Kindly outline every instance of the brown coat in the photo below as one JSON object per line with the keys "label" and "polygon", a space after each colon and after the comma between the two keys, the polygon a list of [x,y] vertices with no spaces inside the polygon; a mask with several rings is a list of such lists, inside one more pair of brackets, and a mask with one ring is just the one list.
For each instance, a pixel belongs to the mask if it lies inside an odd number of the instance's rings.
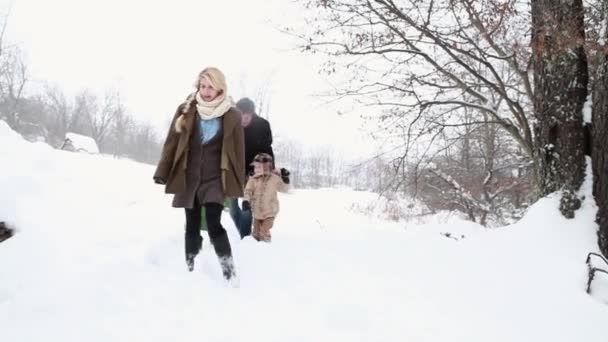
{"label": "brown coat", "polygon": [[[191,135],[194,131],[196,108],[196,100],[179,105],[175,113],[163,147],[161,156],[153,179],[159,179],[166,183],[165,192],[173,194],[183,193],[186,189],[186,173],[188,166],[188,152],[190,147]],[[245,167],[244,162],[244,144],[243,129],[241,125],[241,114],[236,108],[232,108],[222,116],[222,122],[223,136],[220,166],[224,198],[243,197]],[[183,128],[179,134],[176,130],[176,122],[179,117]]]}
{"label": "brown coat", "polygon": [[289,190],[289,186],[282,181],[281,177],[273,173],[268,175],[254,176],[250,177],[245,188],[244,200],[249,201],[252,209],[253,218],[259,220],[271,217],[275,217],[279,211],[278,192],[286,192]]}

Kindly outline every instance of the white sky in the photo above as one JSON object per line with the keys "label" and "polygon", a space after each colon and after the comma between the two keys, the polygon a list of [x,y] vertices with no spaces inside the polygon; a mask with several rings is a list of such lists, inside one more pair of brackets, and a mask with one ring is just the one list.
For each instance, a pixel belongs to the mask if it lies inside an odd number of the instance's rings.
{"label": "white sky", "polygon": [[[310,145],[334,143],[338,150],[364,151],[368,145],[361,143],[361,136],[357,129],[361,124],[355,115],[346,118],[335,115],[336,110],[320,104],[320,100],[310,95],[327,87],[327,82],[317,74],[315,61],[310,57],[293,50],[293,40],[274,29],[281,20],[291,21],[298,17],[297,9],[292,8],[289,0],[241,1],[174,0],[165,1],[121,0],[14,0],[9,22],[9,39],[20,43],[25,49],[31,74],[36,80],[53,82],[69,93],[86,87],[100,91],[112,87],[121,89],[126,105],[136,117],[145,118],[160,128],[164,128],[176,107],[192,89],[193,78],[204,66],[215,65],[225,72],[235,101],[242,96],[254,96],[238,90],[243,79],[256,83],[272,74],[271,123],[276,138],[287,137],[306,142]],[[10,1],[2,0],[5,9]]]}

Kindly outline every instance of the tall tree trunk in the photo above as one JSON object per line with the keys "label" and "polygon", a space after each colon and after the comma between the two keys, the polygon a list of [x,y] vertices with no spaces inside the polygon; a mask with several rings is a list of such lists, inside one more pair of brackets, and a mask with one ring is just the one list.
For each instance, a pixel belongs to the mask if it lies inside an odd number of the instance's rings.
{"label": "tall tree trunk", "polygon": [[534,77],[534,111],[536,119],[535,132],[537,161],[539,166],[540,191],[542,196],[557,191],[562,191],[560,209],[563,215],[568,218],[574,217],[574,213],[580,206],[581,202],[576,193],[583,182],[585,170],[583,116],[583,107],[587,96],[588,74],[587,58],[583,48],[585,35],[584,29],[582,0],[532,0],[532,38]]}
{"label": "tall tree trunk", "polygon": [[[598,236],[598,241],[601,252],[608,257],[608,145],[608,51],[606,50],[608,37],[608,30],[605,29],[603,33],[603,43],[599,52],[596,77],[594,86],[593,101],[592,130],[592,137],[593,141],[592,152],[594,180],[594,185],[593,189],[596,202],[598,206],[597,221],[599,225]],[[608,27],[608,0],[603,0],[603,13],[604,17],[603,22],[604,27]]]}

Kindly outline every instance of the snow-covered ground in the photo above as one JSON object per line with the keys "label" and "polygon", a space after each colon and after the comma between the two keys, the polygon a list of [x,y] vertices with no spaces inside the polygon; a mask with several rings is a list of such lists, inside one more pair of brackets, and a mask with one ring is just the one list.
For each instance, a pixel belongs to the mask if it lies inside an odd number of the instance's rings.
{"label": "snow-covered ground", "polygon": [[[193,273],[187,272],[183,258],[183,211],[169,207],[171,198],[152,182],[153,167],[111,157],[56,151],[43,144],[26,142],[0,122],[0,220],[7,220],[19,229],[14,237],[0,244],[0,341],[88,341],[147,341],[461,341],[465,342],[532,341],[608,341],[608,280],[599,275],[594,286],[595,297],[585,294],[586,271],[585,258],[588,251],[596,251],[593,201],[586,200],[576,219],[567,221],[558,214],[556,198],[543,199],[516,225],[491,231],[454,218],[447,222],[414,226],[406,222],[396,223],[365,216],[352,208],[375,199],[375,195],[345,190],[296,190],[281,197],[281,211],[274,227],[272,244],[258,243],[249,238],[241,241],[227,213],[222,217],[233,245],[240,286],[232,289],[222,281],[219,265],[207,241]],[[591,193],[587,182],[583,191]]]}

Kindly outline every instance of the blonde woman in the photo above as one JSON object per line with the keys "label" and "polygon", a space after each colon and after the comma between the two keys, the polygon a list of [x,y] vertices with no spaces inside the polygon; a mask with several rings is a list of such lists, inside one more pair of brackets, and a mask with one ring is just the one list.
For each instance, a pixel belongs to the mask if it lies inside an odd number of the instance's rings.
{"label": "blonde woman", "polygon": [[185,209],[186,218],[185,251],[186,261],[189,271],[194,270],[194,261],[202,246],[202,238],[200,234],[201,218],[201,207],[205,207],[208,232],[212,244],[219,259],[224,277],[229,280],[235,276],[235,272],[230,243],[225,229],[221,224],[224,199],[243,196],[245,168],[244,163],[244,143],[240,112],[232,106],[232,101],[228,94],[225,78],[222,72],[217,68],[209,67],[200,72],[195,83],[196,91],[192,94],[178,107],[171,124],[154,177],[156,183],[165,185],[165,192],[174,194],[173,207]]}

